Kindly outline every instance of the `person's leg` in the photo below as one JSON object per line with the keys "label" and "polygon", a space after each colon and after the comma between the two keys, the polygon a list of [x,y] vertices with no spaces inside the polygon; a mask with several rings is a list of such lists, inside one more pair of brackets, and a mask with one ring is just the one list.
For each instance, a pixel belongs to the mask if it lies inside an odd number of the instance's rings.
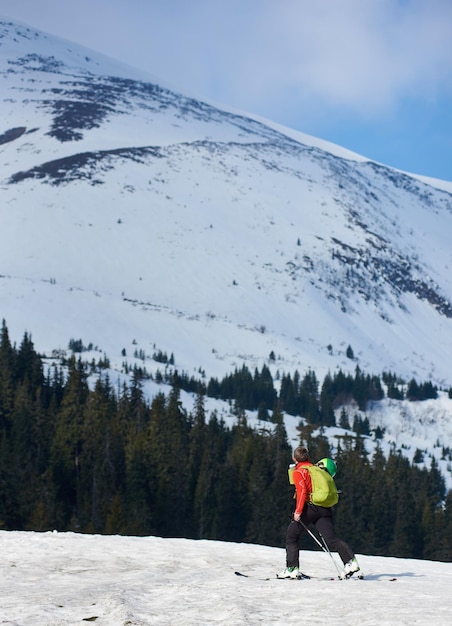
{"label": "person's leg", "polygon": [[286,538],[286,564],[288,568],[299,567],[299,540],[301,535],[304,530],[301,524],[292,520],[287,529]]}
{"label": "person's leg", "polygon": [[330,551],[337,551],[344,565],[354,558],[354,553],[348,544],[344,541],[336,536],[331,515],[326,515],[328,516],[321,517],[315,522],[315,526],[325,541]]}

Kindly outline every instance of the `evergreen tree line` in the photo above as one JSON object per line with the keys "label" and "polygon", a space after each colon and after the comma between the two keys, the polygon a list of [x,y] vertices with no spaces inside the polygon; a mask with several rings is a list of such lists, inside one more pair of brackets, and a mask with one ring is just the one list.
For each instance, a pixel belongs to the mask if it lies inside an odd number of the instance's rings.
{"label": "evergreen tree line", "polygon": [[[181,390],[191,393],[199,392],[213,398],[228,401],[233,400],[242,410],[257,410],[259,418],[265,421],[271,420],[271,413],[276,401],[284,412],[294,416],[301,416],[310,423],[328,426],[336,426],[334,409],[354,403],[364,412],[369,402],[381,400],[385,397],[382,381],[386,387],[386,394],[388,398],[399,400],[420,401],[438,398],[438,388],[429,381],[420,383],[413,379],[407,382],[390,372],[383,372],[382,377],[363,373],[357,365],[354,375],[339,370],[333,374],[327,373],[321,386],[315,374],[311,369],[303,376],[296,370],[293,375],[289,373],[277,374],[277,380],[280,381],[279,392],[276,391],[273,378],[268,366],[264,364],[260,372],[256,367],[253,374],[245,364],[220,380],[212,377],[206,385],[203,376],[197,378],[184,372],[177,372],[178,384]],[[173,385],[174,368],[162,372],[158,369],[155,375],[149,374],[145,367],[135,365],[131,369],[125,361],[123,367],[125,373],[136,375],[142,379],[153,379],[158,383]],[[152,360],[174,364],[174,354],[169,361],[163,361],[155,355]],[[105,360],[91,366],[100,368],[105,365]],[[447,392],[452,398],[452,388]],[[270,355],[269,360],[274,361],[274,356]]]}
{"label": "evergreen tree line", "polygon": [[[6,325],[3,321],[0,340],[0,527],[9,530],[69,530],[93,533],[166,536],[250,542],[282,547],[293,504],[293,489],[287,480],[287,467],[292,459],[279,400],[275,398],[267,429],[251,429],[238,402],[234,403],[235,424],[229,428],[214,412],[206,416],[203,393],[198,391],[193,411],[187,412],[181,405],[177,374],[173,374],[172,389],[166,397],[162,392],[149,401],[144,396],[139,375],[133,375],[131,383],[116,391],[102,372],[91,389],[88,384],[89,366],[73,356],[64,368],[54,366],[46,371],[27,333],[19,347],[11,345]],[[444,482],[434,461],[430,469],[422,469],[402,458],[395,450],[386,461],[380,450],[369,459],[360,437],[344,438],[335,457],[339,468],[337,483],[343,494],[335,512],[337,529],[357,552],[445,560],[452,559],[452,496],[445,494]],[[300,429],[300,440],[309,446],[314,460],[331,454],[326,437],[312,437],[313,425]],[[261,382],[263,388],[270,387],[267,373]],[[306,548],[317,549],[308,537]],[[310,384],[315,384],[315,376],[310,372]]]}
{"label": "evergreen tree line", "polygon": [[[253,375],[244,364],[232,374],[225,376],[221,381],[211,378],[205,389],[206,396],[225,400],[234,399],[241,409],[258,410],[261,419],[269,419],[269,413],[277,399],[282,410],[291,415],[304,417],[309,423],[330,426],[336,425],[334,412],[338,407],[348,405],[354,401],[361,411],[365,411],[369,402],[384,399],[382,381],[386,385],[387,397],[399,400],[421,401],[438,397],[438,389],[431,382],[419,383],[413,379],[406,383],[394,374],[383,372],[381,381],[379,376],[364,374],[357,365],[354,375],[346,374],[341,370],[326,375],[321,386],[314,372],[310,370],[302,377],[296,369],[294,374],[281,374],[279,395],[275,390],[273,378],[268,366],[264,365],[260,373],[256,368]],[[187,391],[193,390],[193,378],[187,384]],[[200,388],[204,390],[204,386],[200,382]]]}

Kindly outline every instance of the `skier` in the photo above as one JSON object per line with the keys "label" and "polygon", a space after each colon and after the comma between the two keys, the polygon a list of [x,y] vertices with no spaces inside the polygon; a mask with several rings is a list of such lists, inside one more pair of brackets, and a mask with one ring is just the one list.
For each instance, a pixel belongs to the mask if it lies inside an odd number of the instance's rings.
{"label": "skier", "polygon": [[[293,460],[295,464],[293,478],[296,490],[296,503],[293,518],[287,529],[286,538],[286,569],[276,576],[280,578],[288,578],[295,579],[303,577],[299,568],[299,539],[309,525],[313,524],[321,535],[330,550],[338,552],[344,565],[340,578],[347,578],[360,570],[356,557],[348,544],[336,536],[332,516],[332,509],[313,504],[309,499],[312,492],[312,484],[309,472],[306,468],[312,465],[307,447],[298,446],[293,453]],[[334,477],[336,470],[334,462],[328,458],[325,469]]]}

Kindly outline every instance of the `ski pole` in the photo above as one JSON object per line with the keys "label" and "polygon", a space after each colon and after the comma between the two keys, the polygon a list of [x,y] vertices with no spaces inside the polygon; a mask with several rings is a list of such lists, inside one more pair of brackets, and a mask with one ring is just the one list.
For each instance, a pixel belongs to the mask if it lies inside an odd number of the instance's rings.
{"label": "ski pole", "polygon": [[336,561],[332,555],[326,542],[322,534],[319,531],[319,534],[323,543],[325,546],[326,550],[330,556],[336,568],[339,578],[341,578],[342,574],[342,572],[338,565],[337,565]]}
{"label": "ski pole", "polygon": [[309,528],[300,520],[299,521],[299,522],[303,527],[305,530],[319,546],[325,553],[326,551],[326,550],[324,546],[322,544]]}
{"label": "ski pole", "polygon": [[324,546],[309,528],[300,520],[299,521],[303,527],[306,531],[320,547],[323,551],[329,555],[338,573],[338,574],[340,578],[340,572],[338,568],[337,564],[332,555],[328,547],[321,534],[320,535],[324,544]]}

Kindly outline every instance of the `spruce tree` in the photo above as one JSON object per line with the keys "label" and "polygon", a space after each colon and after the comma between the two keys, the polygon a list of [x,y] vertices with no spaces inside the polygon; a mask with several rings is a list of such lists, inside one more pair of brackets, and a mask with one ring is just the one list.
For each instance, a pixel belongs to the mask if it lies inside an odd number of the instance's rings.
{"label": "spruce tree", "polygon": [[102,532],[105,528],[107,516],[111,509],[112,503],[118,487],[119,479],[113,443],[114,434],[113,429],[113,421],[116,410],[116,401],[107,375],[104,380],[100,376],[96,382],[94,390],[90,392],[85,409],[82,436],[82,447],[80,457],[80,472],[82,523],[84,530],[94,533]]}
{"label": "spruce tree", "polygon": [[395,519],[395,510],[389,507],[385,507],[384,515],[382,512],[382,508],[385,502],[389,502],[389,494],[385,479],[386,465],[386,460],[380,447],[378,446],[375,452],[372,460],[369,485],[364,486],[370,493],[369,512],[369,524],[367,541],[368,545],[369,553],[384,556],[387,552],[392,536]]}
{"label": "spruce tree", "polygon": [[0,429],[8,429],[10,424],[10,418],[14,404],[15,375],[16,369],[16,355],[9,338],[9,334],[5,320],[3,320],[0,335]]}
{"label": "spruce tree", "polygon": [[51,450],[51,460],[53,480],[55,487],[57,500],[56,525],[59,530],[77,530],[81,527],[79,523],[80,505],[80,457],[82,449],[84,413],[89,390],[87,384],[85,368],[81,361],[76,361],[73,356],[69,363],[69,373],[57,419]]}

